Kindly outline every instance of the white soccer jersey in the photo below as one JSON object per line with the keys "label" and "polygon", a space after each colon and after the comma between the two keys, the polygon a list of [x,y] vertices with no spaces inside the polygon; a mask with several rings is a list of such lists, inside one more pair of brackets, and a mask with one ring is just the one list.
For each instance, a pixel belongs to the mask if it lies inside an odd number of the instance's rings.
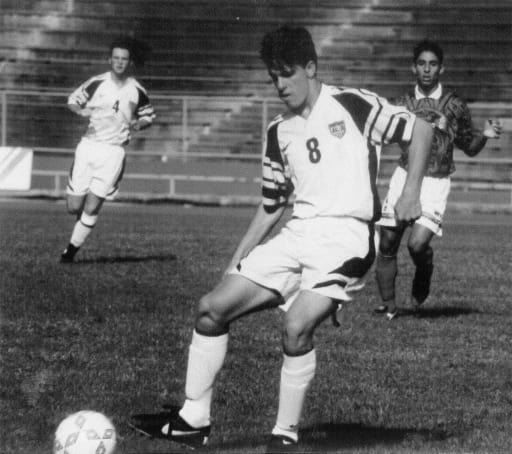
{"label": "white soccer jersey", "polygon": [[380,204],[376,186],[376,181],[381,145],[394,142],[410,140],[414,123],[416,117],[404,108],[393,106],[384,99],[368,91],[322,85],[320,94],[308,118],[288,113],[277,117],[268,127],[266,144],[263,159],[263,180],[262,191],[264,208],[269,213],[286,204],[291,193],[295,193],[293,217],[308,218],[318,216],[349,216],[364,220],[377,220],[380,216]]}
{"label": "white soccer jersey", "polygon": [[75,104],[83,108],[91,109],[90,122],[84,137],[94,141],[115,145],[126,145],[130,138],[130,122],[135,119],[144,119],[151,123],[155,117],[153,108],[144,88],[132,77],[127,78],[121,88],[113,81],[111,73],[109,72],[91,78],[79,87],[69,96],[68,104]]}

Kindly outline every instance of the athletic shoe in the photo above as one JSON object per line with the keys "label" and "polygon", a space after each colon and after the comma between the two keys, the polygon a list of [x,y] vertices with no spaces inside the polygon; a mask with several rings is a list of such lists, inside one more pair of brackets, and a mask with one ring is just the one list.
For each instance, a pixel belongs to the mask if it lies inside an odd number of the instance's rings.
{"label": "athletic shoe", "polygon": [[291,438],[284,435],[275,435],[273,434],[267,446],[266,454],[283,453],[297,453],[299,448],[298,442]]}
{"label": "athletic shoe", "polygon": [[128,425],[136,431],[146,436],[153,438],[161,438],[174,441],[188,446],[192,448],[198,448],[206,445],[211,429],[210,425],[198,428],[190,426],[179,414],[180,407],[172,406],[170,410],[154,414],[140,414],[132,415]]}
{"label": "athletic shoe", "polygon": [[386,305],[380,305],[374,309],[374,313],[381,314],[383,314],[387,312],[388,310],[388,306]]}
{"label": "athletic shoe", "polygon": [[73,263],[75,254],[78,252],[79,248],[70,243],[66,249],[65,249],[61,255],[60,262],[63,263]]}
{"label": "athletic shoe", "polygon": [[425,302],[429,294],[430,290],[431,279],[433,272],[433,264],[430,264],[425,267],[420,268],[416,268],[415,274],[413,279],[411,296],[411,301],[414,307],[418,307]]}
{"label": "athletic shoe", "polygon": [[395,307],[395,309],[391,311],[387,311],[386,313],[386,317],[388,321],[392,321],[394,318],[398,317],[399,313],[397,309]]}

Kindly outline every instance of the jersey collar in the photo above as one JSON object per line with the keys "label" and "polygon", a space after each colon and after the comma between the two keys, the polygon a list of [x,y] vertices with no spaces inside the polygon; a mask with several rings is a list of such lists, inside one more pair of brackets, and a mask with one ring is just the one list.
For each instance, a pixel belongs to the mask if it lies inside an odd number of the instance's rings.
{"label": "jersey collar", "polygon": [[421,92],[417,84],[415,87],[415,97],[417,100],[427,98],[438,100],[441,98],[442,94],[442,85],[439,83],[436,89],[431,93],[427,96]]}

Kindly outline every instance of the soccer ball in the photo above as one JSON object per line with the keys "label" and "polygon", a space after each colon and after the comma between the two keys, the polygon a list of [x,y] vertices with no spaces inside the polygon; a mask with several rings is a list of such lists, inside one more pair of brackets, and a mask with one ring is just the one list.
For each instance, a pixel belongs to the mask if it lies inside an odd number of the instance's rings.
{"label": "soccer ball", "polygon": [[80,411],[66,417],[59,425],[55,433],[53,454],[113,454],[116,444],[116,433],[115,428],[111,421],[104,415],[98,412],[90,411]]}

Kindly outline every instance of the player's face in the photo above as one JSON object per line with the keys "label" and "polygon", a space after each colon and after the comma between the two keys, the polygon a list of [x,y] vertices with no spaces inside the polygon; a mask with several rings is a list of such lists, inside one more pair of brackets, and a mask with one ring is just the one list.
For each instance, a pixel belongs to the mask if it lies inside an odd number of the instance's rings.
{"label": "player's face", "polygon": [[423,92],[429,92],[435,88],[438,84],[440,75],[444,72],[444,68],[440,63],[436,55],[430,51],[424,51],[419,55],[412,68],[413,72],[416,76],[418,85],[419,85]]}
{"label": "player's face", "polygon": [[282,65],[278,68],[269,68],[269,74],[277,90],[279,98],[284,102],[289,109],[299,114],[306,106],[310,97],[310,81],[315,76],[316,68],[314,62],[309,62],[305,68],[299,65],[290,66],[286,65]]}
{"label": "player's face", "polygon": [[118,76],[123,76],[127,72],[130,62],[130,54],[127,49],[119,48],[114,48],[111,55],[110,62],[113,73]]}

